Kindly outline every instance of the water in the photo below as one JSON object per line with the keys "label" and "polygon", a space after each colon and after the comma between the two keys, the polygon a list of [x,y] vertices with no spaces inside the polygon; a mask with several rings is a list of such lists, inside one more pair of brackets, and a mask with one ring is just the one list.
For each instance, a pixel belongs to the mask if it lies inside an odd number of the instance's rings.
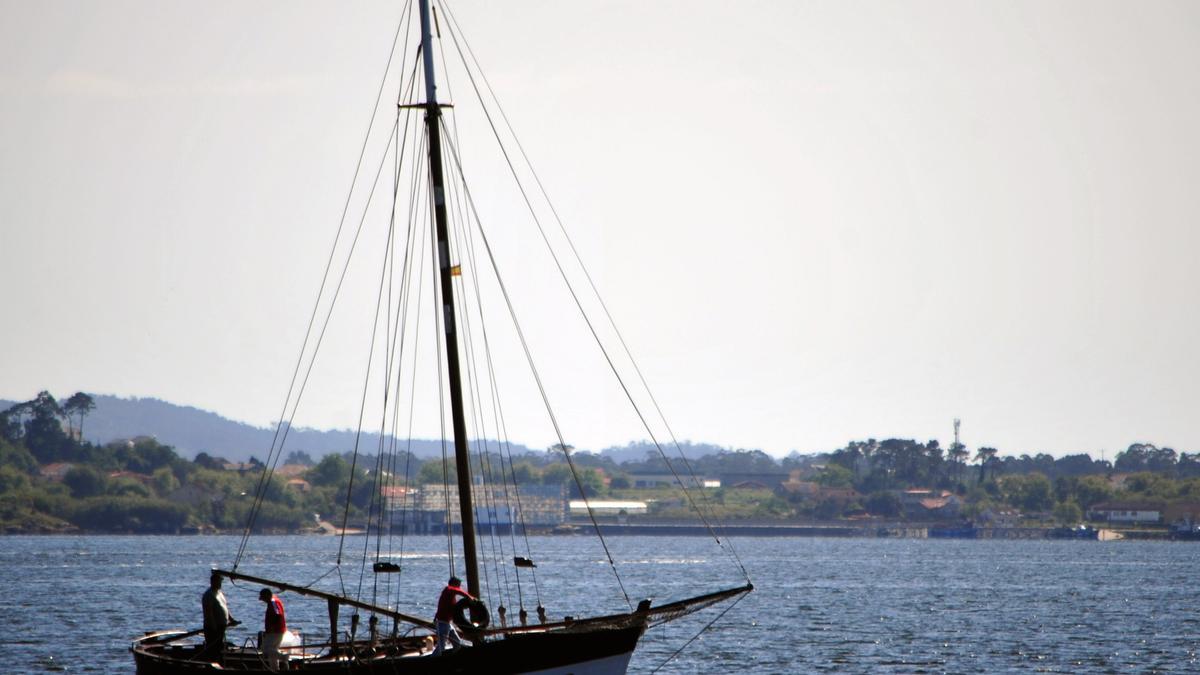
{"label": "water", "polygon": [[[1183,543],[1050,541],[973,541],[870,539],[744,539],[734,541],[757,588],[659,672],[675,673],[932,672],[1200,672],[1195,561],[1200,545]],[[207,583],[207,568],[230,564],[237,537],[54,537],[0,537],[0,663],[6,672],[132,672],[129,640],[145,630],[199,626],[199,597]],[[740,583],[737,568],[704,538],[613,537],[608,542],[632,601],[651,595],[661,602]],[[540,594],[552,617],[622,611],[626,605],[599,546],[587,537],[534,538]],[[331,568],[337,539],[314,537],[257,537],[242,571],[286,580],[312,581]],[[403,610],[428,617],[448,569],[444,538],[416,537],[393,555],[406,571],[390,592],[404,596]],[[718,607],[648,632],[631,665],[632,673],[650,673],[718,614]],[[325,629],[324,604],[285,594],[290,624],[315,634]],[[233,614],[257,631],[264,606],[255,600],[256,586],[226,587]],[[318,587],[357,589],[360,570],[355,562],[320,580]],[[358,560],[366,540],[348,537],[345,560]],[[522,588],[531,611],[537,600],[528,574]],[[252,630],[232,630],[230,639],[243,640]]]}

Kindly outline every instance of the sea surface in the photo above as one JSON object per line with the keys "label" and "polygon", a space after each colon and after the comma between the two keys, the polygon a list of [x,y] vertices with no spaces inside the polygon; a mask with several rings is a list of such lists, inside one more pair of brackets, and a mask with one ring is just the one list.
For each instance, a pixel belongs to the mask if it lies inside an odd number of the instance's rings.
{"label": "sea surface", "polygon": [[[650,630],[632,661],[630,673],[714,673],[898,672],[903,673],[1044,672],[1199,672],[1200,543],[780,538],[734,540],[736,559],[703,537],[610,537],[607,543],[625,591],[618,586],[604,550],[589,536],[531,537],[537,580],[525,569],[518,598],[513,569],[485,565],[489,587],[510,589],[501,598],[513,617],[522,601],[532,614],[540,598],[552,618],[619,612],[646,596],[659,603],[744,583],[739,558],[757,589],[722,615],[720,606]],[[199,599],[212,566],[229,568],[241,539],[235,536],[0,536],[0,668],[7,672],[133,672],[129,640],[147,630],[200,626]],[[239,570],[246,573],[400,600],[402,611],[428,617],[450,567],[445,537],[415,537],[383,543],[366,537],[282,536],[252,538]],[[259,629],[264,606],[255,599],[257,585],[226,585],[232,613],[248,625],[230,632],[238,643]],[[324,603],[284,593],[290,624],[316,639],[327,628]],[[404,573],[377,578],[360,566],[364,551],[372,555],[379,553],[401,565]]]}

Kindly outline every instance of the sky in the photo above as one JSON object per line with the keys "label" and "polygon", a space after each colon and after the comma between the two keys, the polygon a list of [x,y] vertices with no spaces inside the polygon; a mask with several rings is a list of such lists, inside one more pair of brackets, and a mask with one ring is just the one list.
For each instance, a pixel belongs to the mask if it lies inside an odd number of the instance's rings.
{"label": "sky", "polygon": [[[869,437],[952,440],[953,419],[962,419],[962,442],[1010,453],[1114,455],[1135,441],[1200,452],[1200,315],[1197,310],[1200,197],[1200,5],[1189,2],[650,2],[454,2],[453,11],[677,438],[782,454],[831,450]],[[42,390],[156,397],[265,427],[280,413],[404,2],[0,2],[0,279],[7,311],[0,334],[0,397],[24,401]],[[570,444],[594,450],[647,437],[619,408],[621,395],[592,381],[553,339],[537,349],[568,364],[545,375]],[[353,428],[359,413],[357,385],[309,387],[299,424],[320,428]],[[554,328],[560,316],[535,299],[521,305],[532,328]],[[360,370],[363,355],[333,348],[328,374]],[[503,226],[512,206],[484,197],[491,218]],[[446,83],[448,99],[467,102],[466,83]],[[512,439],[535,447],[555,440],[532,433]],[[480,162],[483,185],[504,172]]]}

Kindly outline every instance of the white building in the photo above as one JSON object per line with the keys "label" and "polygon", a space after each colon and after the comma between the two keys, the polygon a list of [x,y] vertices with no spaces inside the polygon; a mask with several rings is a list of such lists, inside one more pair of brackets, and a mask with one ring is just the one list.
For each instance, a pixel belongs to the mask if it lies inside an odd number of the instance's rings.
{"label": "white building", "polygon": [[1158,523],[1162,521],[1163,504],[1150,502],[1105,502],[1091,506],[1088,512],[1088,518],[1095,520],[1104,520],[1110,522],[1133,523]]}
{"label": "white building", "polygon": [[[472,490],[476,523],[482,525],[493,524],[503,526],[517,523],[529,526],[540,526],[561,524],[565,519],[563,489],[559,486],[533,486],[483,487],[478,485]],[[458,490],[456,485],[426,484],[410,496],[408,501],[396,502],[402,507],[406,502],[412,510],[423,515],[432,522],[458,524],[462,520],[458,502]]]}
{"label": "white building", "polygon": [[601,500],[592,500],[588,502],[581,500],[570,500],[569,505],[569,513],[573,516],[587,516],[589,503],[593,515],[600,516],[609,516],[628,515],[645,515],[649,509],[647,503],[641,501]]}

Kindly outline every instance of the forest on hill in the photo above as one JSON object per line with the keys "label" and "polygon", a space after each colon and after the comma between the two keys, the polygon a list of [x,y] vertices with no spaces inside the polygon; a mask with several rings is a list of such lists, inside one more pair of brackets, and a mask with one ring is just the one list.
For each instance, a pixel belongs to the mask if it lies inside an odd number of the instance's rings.
{"label": "forest on hill", "polygon": [[[181,456],[191,458],[201,453],[224,457],[237,462],[246,462],[256,455],[262,456],[270,447],[276,430],[272,427],[261,427],[228,419],[215,413],[188,406],[183,406],[153,398],[125,398],[109,395],[89,394],[93,407],[85,413],[86,423],[77,428],[81,439],[100,445],[119,440],[142,436],[154,438],[171,447]],[[322,430],[297,427],[289,430],[289,446],[317,457],[332,453],[342,453],[354,446],[357,433],[352,430]],[[441,441],[413,439],[411,449],[414,454],[424,457],[441,456]],[[375,447],[379,439],[377,433],[365,432],[358,437],[359,443]],[[0,400],[0,410],[10,409],[21,402]]]}

